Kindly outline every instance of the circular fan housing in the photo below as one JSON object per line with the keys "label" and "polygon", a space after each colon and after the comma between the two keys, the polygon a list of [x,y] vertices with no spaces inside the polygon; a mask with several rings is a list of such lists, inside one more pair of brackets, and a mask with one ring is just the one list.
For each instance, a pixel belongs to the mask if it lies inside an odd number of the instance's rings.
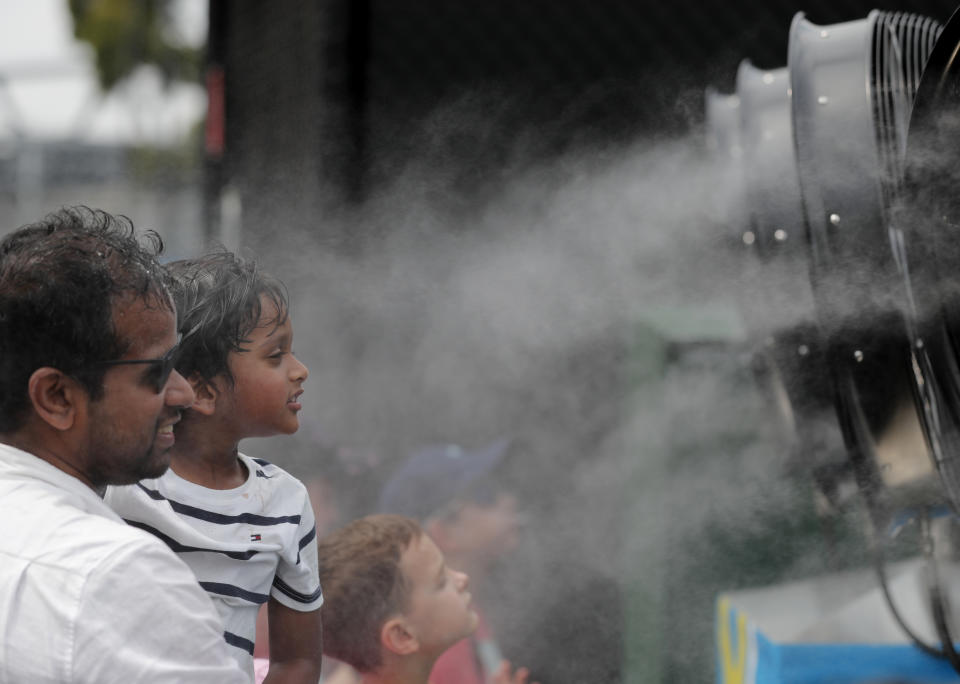
{"label": "circular fan housing", "polygon": [[801,13],[794,18],[790,33],[789,60],[795,145],[811,263],[811,280],[818,323],[823,332],[838,412],[848,448],[859,473],[861,485],[877,511],[942,501],[944,496],[925,435],[923,417],[915,401],[914,360],[906,316],[909,299],[892,241],[891,210],[902,187],[903,160],[916,57],[915,41],[907,48],[911,59],[905,61],[901,39],[914,39],[917,25],[928,20],[910,15],[873,11],[866,19],[827,26],[812,25]]}
{"label": "circular fan housing", "polygon": [[837,505],[840,491],[856,490],[840,483],[849,477],[846,453],[833,406],[833,395],[820,332],[816,325],[809,273],[810,269],[792,129],[789,73],[787,69],[760,70],[744,59],[738,70],[736,91],[740,102],[740,124],[745,210],[752,240],[744,244],[745,269],[756,273],[750,288],[740,300],[749,336],[756,340],[756,367],[766,389],[778,411],[790,443],[790,464],[811,473],[828,499]]}
{"label": "circular fan housing", "polygon": [[[902,204],[894,214],[894,224],[898,230],[896,245],[904,281],[909,293],[909,327],[914,358],[915,389],[931,451],[953,509],[960,513],[960,238],[960,198],[956,191],[960,171],[960,14],[958,10],[939,34],[922,74],[911,117],[906,153],[906,179]],[[920,40],[928,41],[937,33],[931,29]]]}

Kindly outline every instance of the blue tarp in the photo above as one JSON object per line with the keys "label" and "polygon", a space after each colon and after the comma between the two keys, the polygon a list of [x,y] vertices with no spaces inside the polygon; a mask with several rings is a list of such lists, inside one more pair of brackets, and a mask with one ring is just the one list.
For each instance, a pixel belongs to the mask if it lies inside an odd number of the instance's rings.
{"label": "blue tarp", "polygon": [[927,654],[911,644],[809,643],[778,643],[766,637],[751,618],[735,607],[728,596],[720,596],[717,603],[716,640],[716,684],[935,684],[960,681],[960,677],[946,661]]}

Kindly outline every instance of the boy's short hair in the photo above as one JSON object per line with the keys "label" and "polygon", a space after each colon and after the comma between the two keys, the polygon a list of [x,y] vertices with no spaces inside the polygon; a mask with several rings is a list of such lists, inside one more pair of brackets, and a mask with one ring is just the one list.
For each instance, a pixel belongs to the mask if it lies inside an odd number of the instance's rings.
{"label": "boy's short hair", "polygon": [[284,324],[288,311],[288,293],[282,282],[260,270],[255,261],[242,258],[229,251],[221,250],[197,258],[171,262],[166,266],[171,278],[171,288],[179,319],[179,330],[183,335],[177,369],[186,379],[196,375],[208,382],[221,375],[233,383],[227,360],[230,352],[246,351],[243,345],[249,342],[248,335],[258,326],[262,312],[261,296],[275,305],[279,315],[271,323],[277,326]]}
{"label": "boy's short hair", "polygon": [[389,514],[376,514],[356,520],[320,541],[318,547],[320,582],[323,589],[324,603],[321,609],[324,653],[349,664],[360,672],[371,672],[382,664],[380,631],[385,621],[407,607],[409,588],[400,566],[401,556],[423,533],[417,521],[404,516]]}

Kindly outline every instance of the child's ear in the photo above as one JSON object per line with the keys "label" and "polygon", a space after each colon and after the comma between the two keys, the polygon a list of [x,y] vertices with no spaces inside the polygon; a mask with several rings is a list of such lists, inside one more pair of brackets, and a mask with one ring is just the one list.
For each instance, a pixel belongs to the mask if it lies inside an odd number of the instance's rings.
{"label": "child's ear", "polygon": [[195,394],[195,399],[190,409],[204,415],[212,415],[215,409],[217,400],[220,395],[220,390],[215,381],[208,381],[201,377],[198,373],[193,373],[188,380]]}
{"label": "child's ear", "polygon": [[35,370],[31,375],[28,382],[28,395],[35,411],[41,419],[56,429],[61,431],[71,429],[77,416],[78,402],[87,395],[77,382],[66,376],[59,370],[49,367],[42,367]]}
{"label": "child's ear", "polygon": [[381,642],[384,648],[395,654],[403,656],[413,654],[419,650],[419,642],[402,617],[395,617],[387,620],[383,625],[381,629]]}

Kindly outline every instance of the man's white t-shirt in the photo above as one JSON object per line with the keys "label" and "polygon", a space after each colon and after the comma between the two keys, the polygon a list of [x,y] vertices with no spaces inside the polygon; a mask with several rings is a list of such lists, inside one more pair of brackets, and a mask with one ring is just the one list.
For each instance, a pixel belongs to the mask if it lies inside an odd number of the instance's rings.
{"label": "man's white t-shirt", "polygon": [[185,684],[236,683],[248,681],[224,646],[222,623],[209,599],[185,564],[158,540],[123,523],[86,484],[27,452],[0,443],[0,684],[80,684],[181,683]]}

